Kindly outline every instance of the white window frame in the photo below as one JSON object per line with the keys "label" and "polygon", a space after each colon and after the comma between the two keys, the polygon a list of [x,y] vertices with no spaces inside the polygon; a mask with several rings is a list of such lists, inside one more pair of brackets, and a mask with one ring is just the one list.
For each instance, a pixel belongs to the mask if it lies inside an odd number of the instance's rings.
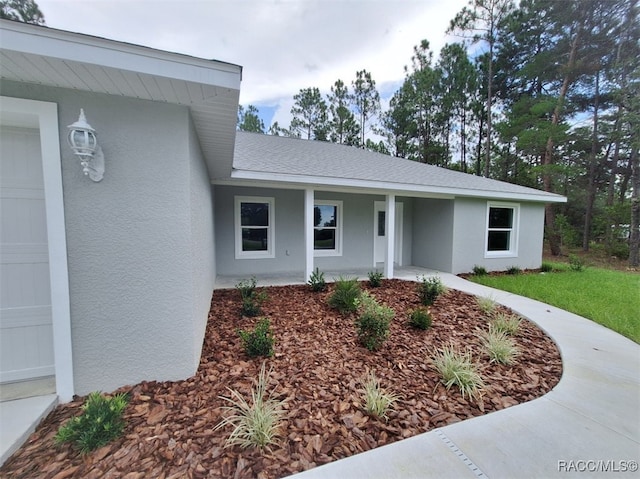
{"label": "white window frame", "polygon": [[[314,246],[314,257],[338,256],[342,256],[343,232],[343,201],[337,200],[314,200],[314,208],[317,206],[331,206],[336,207],[338,217],[335,228],[336,232],[336,247],[333,249],[328,249],[316,250]],[[324,227],[317,227],[313,226],[313,236],[315,239],[315,229],[327,229]]]}
{"label": "white window frame", "polygon": [[[234,207],[235,255],[235,259],[262,259],[275,257],[275,197],[235,196]],[[267,251],[243,251],[242,246],[241,203],[267,203],[269,208],[267,232]]]}
{"label": "white window frame", "polygon": [[[488,202],[486,210],[485,233],[485,258],[496,258],[517,257],[518,253],[518,234],[520,227],[520,213],[519,215],[520,205],[517,203],[493,202]],[[490,208],[508,208],[513,210],[512,220],[512,224],[511,228],[489,228]],[[489,231],[510,231],[509,242],[509,249],[502,251],[488,251],[489,235]]]}

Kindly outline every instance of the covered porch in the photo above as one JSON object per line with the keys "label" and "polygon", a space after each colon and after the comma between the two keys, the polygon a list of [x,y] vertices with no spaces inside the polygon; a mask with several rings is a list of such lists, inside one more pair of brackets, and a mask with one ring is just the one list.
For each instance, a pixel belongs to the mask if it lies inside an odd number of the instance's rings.
{"label": "covered porch", "polygon": [[[303,276],[304,272],[300,271],[299,272],[268,274],[258,274],[254,275],[257,281],[258,286],[280,286],[302,284],[306,284],[309,278]],[[424,276],[435,276],[443,274],[438,271],[417,266],[395,266],[393,278],[405,280],[416,280],[416,278]],[[372,268],[368,270],[358,269],[323,271],[325,280],[328,283],[334,282],[338,277],[357,277],[361,282],[368,279],[368,273],[377,268]],[[221,275],[216,278],[214,289],[223,289],[234,288],[240,281],[248,279],[248,276],[230,275]],[[379,267],[377,271],[382,271]]]}

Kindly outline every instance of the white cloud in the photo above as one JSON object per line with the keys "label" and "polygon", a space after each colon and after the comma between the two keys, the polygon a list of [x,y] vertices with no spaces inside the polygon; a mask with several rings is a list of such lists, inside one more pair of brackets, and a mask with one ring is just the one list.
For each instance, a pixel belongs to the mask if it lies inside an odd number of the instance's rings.
{"label": "white cloud", "polygon": [[204,0],[197,1],[138,0],[38,0],[48,26],[236,64],[243,66],[241,104],[280,106],[274,118],[286,126],[293,95],[302,88],[317,86],[325,93],[338,78],[350,85],[357,70],[367,69],[380,87],[386,84],[399,84],[404,76],[403,67],[410,62],[413,46],[427,38],[436,56],[446,39],[444,33],[451,18],[466,4],[466,0]]}

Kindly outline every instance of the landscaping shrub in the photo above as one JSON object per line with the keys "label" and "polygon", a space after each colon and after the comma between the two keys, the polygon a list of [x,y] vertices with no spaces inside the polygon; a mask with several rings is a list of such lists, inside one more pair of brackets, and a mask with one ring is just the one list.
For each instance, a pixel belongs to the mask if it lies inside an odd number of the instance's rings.
{"label": "landscaping shrub", "polygon": [[578,272],[582,272],[584,269],[584,262],[579,256],[572,254],[569,257],[569,267],[571,271]]}
{"label": "landscaping shrub", "polygon": [[446,388],[449,389],[454,385],[458,387],[463,397],[475,398],[479,398],[484,385],[482,378],[479,373],[476,366],[472,361],[470,351],[463,353],[456,351],[453,345],[443,347],[441,350],[436,352],[432,361],[442,380]]}
{"label": "landscaping shrub", "polygon": [[371,271],[368,273],[369,285],[372,287],[380,287],[382,284],[382,280],[384,276],[383,273],[376,270],[377,271]]}
{"label": "landscaping shrub", "polygon": [[520,328],[521,319],[514,315],[500,312],[493,316],[493,318],[490,323],[490,328],[498,332],[501,332],[511,336],[516,334]]}
{"label": "landscaping shrub", "polygon": [[312,291],[317,292],[321,292],[327,290],[327,285],[324,278],[324,273],[320,272],[318,267],[311,274],[308,283]]}
{"label": "landscaping shrub", "polygon": [[363,389],[364,408],[366,412],[378,418],[388,419],[386,413],[399,398],[400,397],[392,392],[388,392],[380,386],[379,380],[375,377],[375,371],[370,371],[361,382]]}
{"label": "landscaping shrub", "polygon": [[497,304],[493,298],[491,297],[480,296],[476,296],[476,302],[478,306],[485,316],[492,316],[497,308]]}
{"label": "landscaping shrub", "polygon": [[424,306],[428,306],[434,303],[438,296],[446,292],[446,289],[438,276],[428,277],[423,276],[422,279],[418,278],[418,283],[417,287],[420,300]]}
{"label": "landscaping shrub", "polygon": [[267,372],[263,361],[258,378],[254,383],[255,387],[251,390],[251,399],[249,403],[238,391],[227,388],[231,392],[231,397],[219,397],[232,405],[222,408],[232,414],[223,419],[213,430],[217,430],[229,425],[233,425],[233,430],[226,442],[225,447],[239,445],[243,448],[254,446],[262,448],[274,443],[279,433],[280,423],[285,413],[283,406],[285,401],[272,399],[273,391],[267,394],[267,388],[271,371]]}
{"label": "landscaping shrub", "polygon": [[511,338],[504,332],[491,327],[481,337],[483,346],[489,357],[491,362],[506,365],[512,365],[519,353],[519,349]]}
{"label": "landscaping shrub", "polygon": [[128,396],[125,392],[108,397],[103,395],[99,392],[92,392],[82,406],[82,414],[71,419],[61,426],[54,438],[55,442],[59,444],[69,442],[75,446],[84,454],[103,446],[120,436],[124,429],[125,423],[122,416],[128,403]]}
{"label": "landscaping shrub", "polygon": [[409,324],[413,327],[418,329],[425,330],[432,326],[432,320],[431,316],[429,312],[426,308],[417,308],[410,312]]}
{"label": "landscaping shrub", "polygon": [[361,293],[360,285],[358,283],[357,278],[347,278],[339,277],[334,284],[334,290],[328,300],[328,304],[343,314],[354,312],[357,310],[357,301]]}
{"label": "landscaping shrub", "polygon": [[486,269],[484,266],[474,265],[473,270],[473,274],[477,276],[483,276],[488,274]]}
{"label": "landscaping shrub", "polygon": [[369,351],[378,350],[389,336],[389,325],[394,316],[394,311],[389,307],[378,304],[375,298],[364,292],[357,301],[360,312],[356,322],[358,339]]}
{"label": "landscaping shrub", "polygon": [[261,314],[261,305],[267,298],[267,294],[264,292],[257,292],[256,288],[257,282],[256,278],[253,277],[248,280],[242,280],[235,286],[240,292],[242,301],[241,314],[248,317],[254,317]]}
{"label": "landscaping shrub", "polygon": [[238,333],[242,341],[246,354],[251,357],[262,356],[269,357],[273,355],[273,348],[274,340],[273,333],[270,327],[270,321],[266,318],[262,318],[257,324],[254,330],[251,331],[239,330]]}
{"label": "landscaping shrub", "polygon": [[514,265],[507,268],[506,273],[510,275],[517,275],[521,274],[522,271],[520,267]]}

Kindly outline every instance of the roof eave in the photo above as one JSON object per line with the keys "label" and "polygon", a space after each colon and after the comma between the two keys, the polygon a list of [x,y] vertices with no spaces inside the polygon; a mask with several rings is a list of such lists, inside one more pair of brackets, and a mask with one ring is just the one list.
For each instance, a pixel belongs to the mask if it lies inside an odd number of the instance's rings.
{"label": "roof eave", "polygon": [[2,48],[28,54],[41,55],[49,57],[133,71],[180,80],[219,86],[225,88],[240,90],[242,68],[238,65],[214,60],[208,60],[181,54],[169,52],[98,37],[6,20],[2,20],[1,40]]}
{"label": "roof eave", "polygon": [[566,197],[550,193],[540,192],[540,194],[526,193],[500,192],[428,185],[419,185],[341,178],[282,174],[235,169],[231,173],[231,180],[240,180],[261,181],[274,183],[295,184],[306,187],[310,185],[337,188],[351,188],[359,190],[370,190],[385,193],[393,192],[410,196],[414,194],[422,196],[431,194],[443,197],[464,197],[503,200],[512,200],[546,203],[563,203],[567,201]]}

